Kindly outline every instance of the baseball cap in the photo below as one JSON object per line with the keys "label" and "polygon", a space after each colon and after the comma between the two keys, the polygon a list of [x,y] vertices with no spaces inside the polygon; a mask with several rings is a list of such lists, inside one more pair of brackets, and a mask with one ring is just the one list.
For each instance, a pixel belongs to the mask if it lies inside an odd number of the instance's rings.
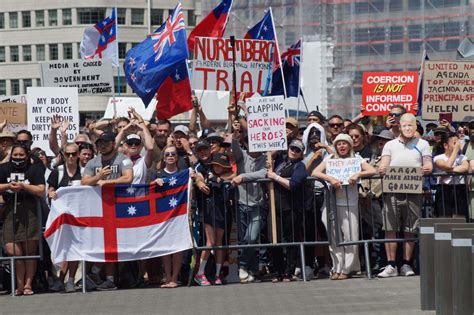
{"label": "baseball cap", "polygon": [[127,135],[125,142],[126,143],[130,142],[134,140],[139,140],[137,141],[141,142],[141,137],[139,135],[135,134],[131,134]]}
{"label": "baseball cap", "polygon": [[305,149],[305,147],[302,141],[298,139],[293,139],[289,146],[290,147],[294,147],[300,149],[302,151],[306,150]]}
{"label": "baseball cap", "polygon": [[229,157],[226,155],[221,153],[217,153],[213,155],[212,159],[211,164],[219,165],[225,168],[232,168]]}
{"label": "baseball cap", "polygon": [[316,111],[312,111],[308,114],[307,118],[308,116],[308,118],[313,116],[314,117],[318,117],[322,123],[323,121],[324,123],[325,118],[320,112],[315,110]]}
{"label": "baseball cap", "polygon": [[109,132],[105,131],[107,132],[103,132],[96,140],[95,143],[97,143],[101,141],[106,142],[110,142],[115,141],[115,137],[116,137],[114,133]]}
{"label": "baseball cap", "polygon": [[187,126],[183,125],[179,125],[175,127],[174,130],[175,134],[176,132],[180,132],[187,136],[189,135],[189,128]]}
{"label": "baseball cap", "polygon": [[197,142],[195,149],[197,151],[203,148],[209,149],[210,147],[210,146],[207,140],[201,140]]}
{"label": "baseball cap", "polygon": [[289,124],[293,126],[294,127],[298,127],[298,123],[296,119],[292,117],[288,117],[286,120],[286,124]]}

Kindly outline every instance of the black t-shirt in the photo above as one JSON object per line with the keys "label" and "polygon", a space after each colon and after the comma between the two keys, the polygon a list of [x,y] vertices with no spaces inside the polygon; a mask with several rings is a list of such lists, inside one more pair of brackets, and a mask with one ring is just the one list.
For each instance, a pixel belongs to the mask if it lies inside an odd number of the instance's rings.
{"label": "black t-shirt", "polygon": [[[11,173],[17,173],[24,174],[24,182],[33,185],[38,185],[45,184],[44,173],[44,167],[42,163],[40,164],[36,163],[28,165],[27,168],[21,171],[15,170],[10,162],[6,163],[0,165],[0,183],[5,184],[9,182],[10,177]],[[5,201],[13,200],[14,193],[10,191],[6,191],[2,193],[2,194]],[[33,195],[27,193],[21,190],[18,194],[18,198],[33,198]]]}
{"label": "black t-shirt", "polygon": [[[76,170],[75,174],[71,177],[69,175],[67,171],[67,169],[65,165],[60,165],[52,171],[48,178],[47,182],[49,186],[54,188],[56,190],[61,187],[63,187],[72,186],[72,182],[76,180],[81,180],[81,170],[79,166],[76,169]],[[60,181],[59,180],[59,168],[61,168],[62,177]]]}
{"label": "black t-shirt", "polygon": [[178,161],[177,163],[178,169],[183,170],[189,168],[191,165],[189,157],[187,153],[183,150],[178,150]]}
{"label": "black t-shirt", "polygon": [[362,150],[358,151],[354,151],[357,153],[366,161],[369,162],[371,160],[372,156],[372,151],[368,145],[365,145]]}

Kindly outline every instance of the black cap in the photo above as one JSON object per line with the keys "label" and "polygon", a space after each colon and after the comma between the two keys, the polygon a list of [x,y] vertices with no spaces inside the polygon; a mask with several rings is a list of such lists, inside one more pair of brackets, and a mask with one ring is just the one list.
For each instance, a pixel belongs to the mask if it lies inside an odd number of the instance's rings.
{"label": "black cap", "polygon": [[100,141],[108,142],[112,142],[115,141],[116,135],[114,133],[108,132],[104,132],[96,139],[95,143],[98,143]]}
{"label": "black cap", "polygon": [[439,126],[433,130],[434,134],[439,133],[446,133],[446,134],[450,131],[445,127],[443,126]]}
{"label": "black cap", "polygon": [[210,147],[210,146],[207,140],[201,140],[197,142],[195,149],[197,151],[203,148],[209,149]]}
{"label": "black cap", "polygon": [[325,121],[325,117],[318,111],[314,110],[316,111],[311,111],[308,115],[307,117],[310,118],[308,117],[314,116],[319,118],[321,122],[324,122]]}

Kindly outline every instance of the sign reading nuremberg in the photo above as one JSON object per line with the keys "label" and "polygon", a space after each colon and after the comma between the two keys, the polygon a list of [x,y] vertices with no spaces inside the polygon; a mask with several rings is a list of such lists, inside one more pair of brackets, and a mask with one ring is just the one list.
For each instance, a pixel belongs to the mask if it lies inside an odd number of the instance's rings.
{"label": "sign reading nuremberg", "polygon": [[359,158],[347,158],[345,159],[330,159],[326,160],[326,174],[333,177],[338,179],[344,185],[349,185],[349,180],[352,175],[361,172],[361,164]]}
{"label": "sign reading nuremberg", "polygon": [[382,188],[384,193],[395,193],[418,194],[422,194],[422,172],[421,168],[417,167],[389,167],[386,172],[383,178],[383,186]]}
{"label": "sign reading nuremberg", "polygon": [[422,117],[425,120],[438,120],[441,113],[442,114],[452,113],[452,121],[458,121],[469,120],[473,118],[474,114],[474,62],[464,62],[458,61],[454,62],[444,61],[425,61],[424,65],[423,84],[423,94]]}
{"label": "sign reading nuremberg", "polygon": [[381,116],[388,115],[393,104],[399,104],[404,106],[408,112],[415,114],[414,106],[417,100],[418,80],[418,72],[364,72],[362,84],[362,105],[364,109],[364,116]]}
{"label": "sign reading nuremberg", "polygon": [[[222,38],[196,37],[195,41],[192,83],[193,89],[204,90],[230,91],[232,88],[232,73],[233,67],[232,60],[233,54],[230,39]],[[235,50],[236,86],[237,92],[257,92],[262,94],[265,89],[267,82],[267,78],[271,77],[271,73],[273,58],[273,42],[263,40],[235,39]]]}
{"label": "sign reading nuremberg", "polygon": [[112,95],[114,86],[111,59],[82,60],[68,60],[54,61],[41,63],[43,86],[48,87],[77,87],[79,95]]}
{"label": "sign reading nuremberg", "polygon": [[247,108],[247,119],[249,146],[249,152],[257,152],[281,150],[287,150],[286,125],[284,100],[284,96],[273,96],[271,97],[261,97],[249,98],[246,100]]}

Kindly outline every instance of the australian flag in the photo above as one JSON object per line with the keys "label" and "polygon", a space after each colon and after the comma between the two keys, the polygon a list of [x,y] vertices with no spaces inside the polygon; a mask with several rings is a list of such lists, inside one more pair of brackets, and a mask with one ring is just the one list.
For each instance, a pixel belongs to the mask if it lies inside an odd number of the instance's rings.
{"label": "australian flag", "polygon": [[285,84],[287,96],[298,97],[299,83],[300,64],[301,48],[301,41],[298,41],[297,43],[289,47],[287,51],[282,54],[281,57],[283,69],[284,81],[282,79],[282,71],[278,68],[274,70],[272,78],[272,84],[271,95],[284,95],[283,83]]}
{"label": "australian flag", "polygon": [[[152,34],[148,36],[145,40],[128,51],[124,63],[125,75],[128,83],[136,94],[141,98],[146,106],[148,105],[167,78],[175,74],[175,69],[184,62],[188,57],[188,51],[183,10],[180,2],[165,22]],[[167,104],[160,104],[156,106],[167,106]]]}

